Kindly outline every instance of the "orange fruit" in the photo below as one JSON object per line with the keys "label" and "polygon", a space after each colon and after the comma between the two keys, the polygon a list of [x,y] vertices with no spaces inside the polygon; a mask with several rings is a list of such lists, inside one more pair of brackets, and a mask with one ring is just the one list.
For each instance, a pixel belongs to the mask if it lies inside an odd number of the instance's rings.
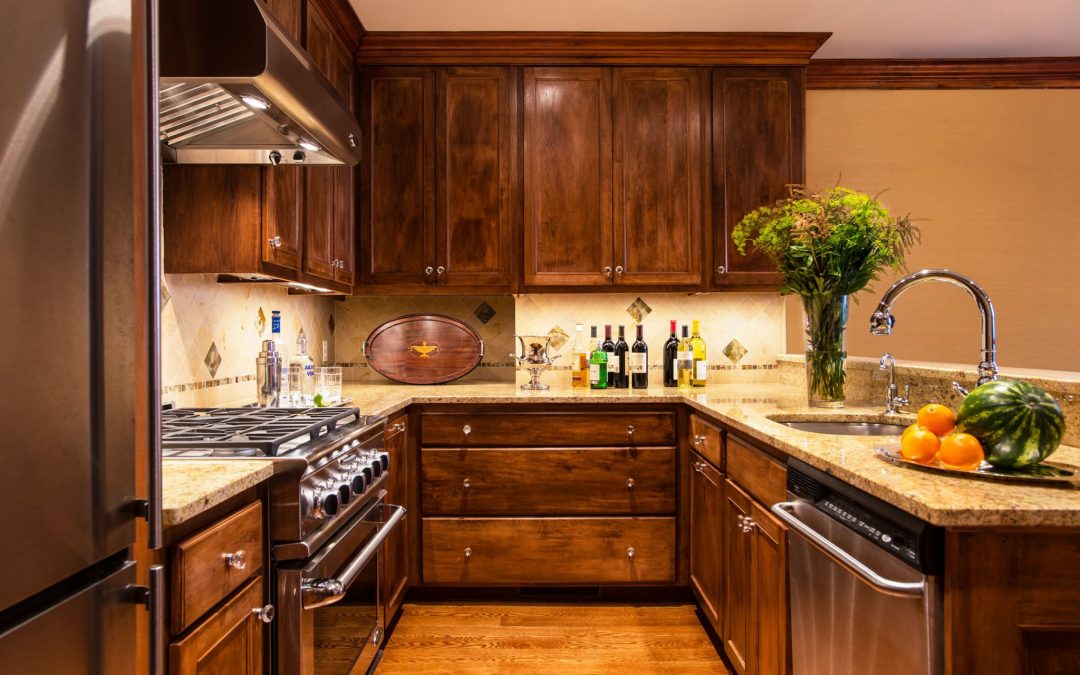
{"label": "orange fruit", "polygon": [[943,467],[967,471],[975,470],[982,462],[984,458],[984,452],[980,443],[974,436],[964,433],[957,433],[946,436],[941,442],[935,458]]}
{"label": "orange fruit", "polygon": [[901,438],[901,454],[906,458],[913,461],[924,463],[931,461],[939,451],[940,443],[938,436],[928,429],[914,424],[913,427],[905,431]]}
{"label": "orange fruit", "polygon": [[948,434],[955,428],[956,422],[956,415],[951,409],[943,405],[931,403],[923,406],[918,412],[917,417],[917,423],[939,436],[944,436]]}

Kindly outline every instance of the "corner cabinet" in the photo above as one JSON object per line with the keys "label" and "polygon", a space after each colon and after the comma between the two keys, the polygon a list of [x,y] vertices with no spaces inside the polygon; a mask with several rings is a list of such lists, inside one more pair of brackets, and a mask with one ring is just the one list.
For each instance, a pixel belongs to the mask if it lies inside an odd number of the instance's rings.
{"label": "corner cabinet", "polygon": [[443,287],[457,293],[473,291],[509,292],[512,288],[515,238],[512,219],[517,156],[517,70],[501,67],[389,67],[363,69],[361,122],[366,135],[360,194],[361,284],[385,292],[434,292]]}

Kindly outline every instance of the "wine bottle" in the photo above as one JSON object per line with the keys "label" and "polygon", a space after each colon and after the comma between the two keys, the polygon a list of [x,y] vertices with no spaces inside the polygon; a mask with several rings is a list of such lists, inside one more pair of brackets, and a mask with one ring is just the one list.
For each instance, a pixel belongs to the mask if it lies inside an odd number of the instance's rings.
{"label": "wine bottle", "polygon": [[619,372],[619,365],[618,361],[614,356],[615,344],[612,338],[612,326],[609,324],[604,326],[605,336],[602,345],[602,350],[607,353],[607,385],[610,389],[615,387]]}
{"label": "wine bottle", "polygon": [[676,363],[678,347],[678,340],[676,336],[676,320],[670,320],[670,336],[664,345],[663,350],[663,385],[666,387],[673,387],[677,386],[677,374]]}
{"label": "wine bottle", "polygon": [[602,343],[597,337],[597,326],[591,326],[591,336],[594,344],[594,348],[589,357],[589,384],[591,389],[606,389],[608,384],[607,364],[608,360],[608,355],[603,349]]}
{"label": "wine bottle", "polygon": [[704,387],[707,383],[707,371],[706,344],[704,340],[700,335],[699,325],[699,321],[696,319],[692,321],[692,335],[690,342],[693,354],[693,366],[692,387]]}
{"label": "wine bottle", "polygon": [[630,371],[632,379],[632,387],[635,389],[644,389],[648,387],[648,347],[643,338],[643,326],[639,323],[636,327],[636,339],[631,348],[630,363]]}
{"label": "wine bottle", "polygon": [[615,382],[615,388],[629,388],[630,378],[628,359],[629,346],[625,339],[625,326],[620,325],[618,331],[618,338],[614,346],[613,356],[617,368]]}
{"label": "wine bottle", "polygon": [[589,386],[589,372],[588,346],[585,342],[582,333],[583,325],[578,322],[575,326],[575,335],[571,350],[571,383],[573,388],[583,388]]}
{"label": "wine bottle", "polygon": [[688,389],[692,387],[693,367],[693,353],[688,334],[688,326],[682,325],[682,336],[678,343],[677,360],[678,389]]}

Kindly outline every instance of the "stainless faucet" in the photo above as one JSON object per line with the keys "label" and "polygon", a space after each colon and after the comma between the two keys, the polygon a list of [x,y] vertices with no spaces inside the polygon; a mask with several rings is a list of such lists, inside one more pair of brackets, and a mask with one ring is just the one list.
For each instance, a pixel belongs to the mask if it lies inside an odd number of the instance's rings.
{"label": "stainless faucet", "polygon": [[927,269],[909,275],[901,279],[886,291],[871,319],[871,333],[875,335],[890,335],[895,320],[891,313],[893,305],[900,295],[907,289],[924,281],[934,280],[946,282],[963,288],[977,303],[981,315],[982,325],[982,338],[981,359],[978,365],[978,385],[998,379],[998,368],[996,360],[996,326],[993,306],[986,292],[970,278],[947,269]]}
{"label": "stainless faucet", "polygon": [[895,378],[895,358],[891,353],[885,352],[881,358],[879,364],[880,370],[889,370],[889,383],[887,389],[885,402],[886,406],[885,414],[896,414],[900,412],[902,407],[910,403],[910,384],[905,385],[905,392],[904,396],[899,396],[898,389]]}

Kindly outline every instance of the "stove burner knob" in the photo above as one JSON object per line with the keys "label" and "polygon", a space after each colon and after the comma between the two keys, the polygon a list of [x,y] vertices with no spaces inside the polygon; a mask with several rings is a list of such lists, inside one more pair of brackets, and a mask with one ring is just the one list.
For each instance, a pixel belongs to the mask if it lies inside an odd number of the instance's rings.
{"label": "stove burner knob", "polygon": [[352,494],[350,482],[345,482],[338,487],[337,493],[339,498],[340,504],[346,505],[350,502]]}
{"label": "stove burner knob", "polygon": [[382,475],[383,467],[381,462],[376,459],[373,459],[370,465],[373,476],[377,478]]}
{"label": "stove burner knob", "polygon": [[366,466],[360,470],[367,486],[373,482],[374,476],[372,468],[370,466]]}
{"label": "stove burner knob", "polygon": [[383,471],[388,470],[389,462],[389,457],[388,453],[378,453],[377,457]]}
{"label": "stove burner knob", "polygon": [[366,490],[367,480],[363,474],[356,474],[351,481],[351,489],[353,494],[360,495]]}
{"label": "stove burner knob", "polygon": [[329,491],[326,489],[321,489],[314,494],[312,513],[313,517],[317,520],[322,520],[337,514],[339,509],[339,495],[337,491]]}

